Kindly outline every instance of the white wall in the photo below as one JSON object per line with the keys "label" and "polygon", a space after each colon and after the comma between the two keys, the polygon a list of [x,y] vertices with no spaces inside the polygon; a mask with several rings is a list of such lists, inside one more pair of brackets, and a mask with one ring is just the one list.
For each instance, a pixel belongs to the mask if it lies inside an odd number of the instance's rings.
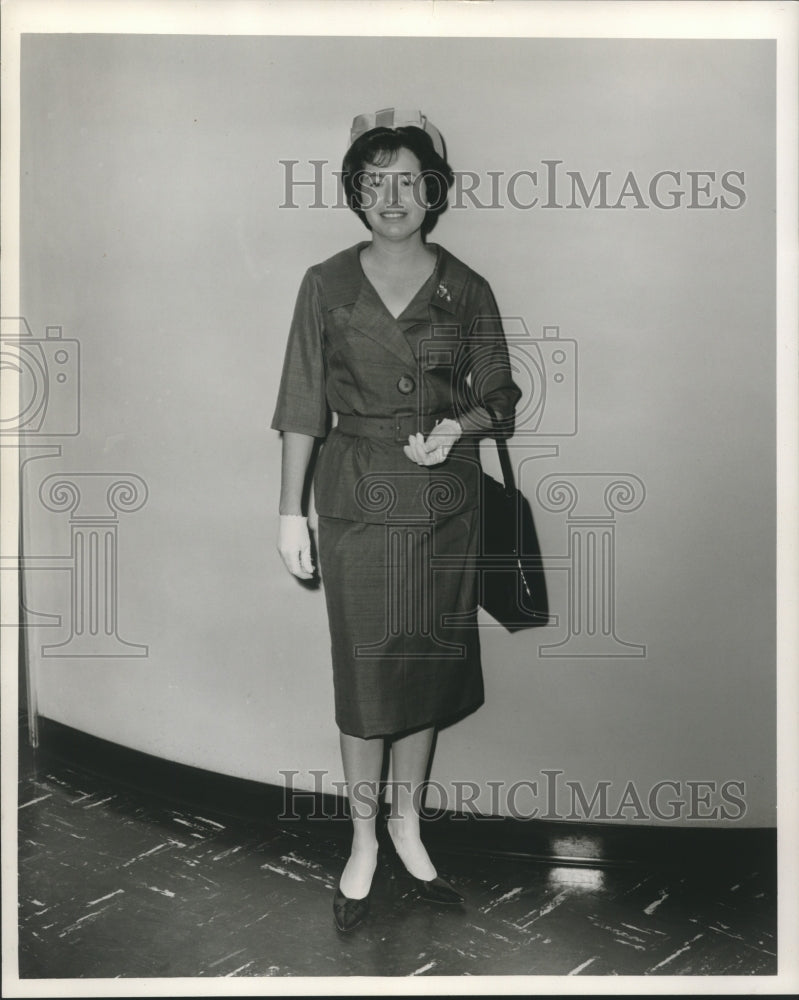
{"label": "white wall", "polygon": [[[281,782],[279,770],[329,769],[329,781],[341,779],[323,592],[306,590],[285,572],[275,550],[280,439],[269,427],[294,295],[305,268],[366,234],[347,210],[284,209],[284,160],[326,159],[338,170],[352,115],[390,105],[422,107],[443,132],[456,170],[538,170],[550,158],[590,179],[607,169],[615,192],[630,169],[645,184],[659,170],[745,171],[746,202],[740,209],[451,209],[433,236],[488,278],[505,313],[524,317],[533,332],[550,323],[579,343],[579,434],[560,440],[560,455],[524,464],[523,486],[532,498],[539,478],[554,473],[630,473],[642,480],[647,496],[639,509],[616,517],[617,634],[646,648],[645,658],[540,657],[538,647],[565,635],[567,592],[563,570],[549,573],[553,603],[565,625],[553,633],[483,630],[486,706],[439,737],[433,776],[442,783],[535,780],[549,767],[587,788],[610,780],[612,802],[632,780],[643,797],[659,780],[745,781],[746,826],[775,823],[774,47],[764,42],[60,36],[23,39],[22,303],[35,336],[54,323],[81,343],[81,434],[61,439],[62,455],[30,461],[25,472],[28,556],[58,557],[70,552],[69,515],[45,510],[37,494],[42,480],[56,472],[134,473],[148,485],[148,499],[139,511],[119,514],[119,635],[149,648],[147,657],[42,657],[40,646],[68,638],[69,578],[65,561],[43,559],[27,576],[29,608],[66,617],[63,626],[32,629],[32,658],[42,714],[90,733],[181,762],[262,781]],[[566,552],[566,515],[537,510],[545,552]],[[528,438],[516,437],[518,459],[531,455]]]}

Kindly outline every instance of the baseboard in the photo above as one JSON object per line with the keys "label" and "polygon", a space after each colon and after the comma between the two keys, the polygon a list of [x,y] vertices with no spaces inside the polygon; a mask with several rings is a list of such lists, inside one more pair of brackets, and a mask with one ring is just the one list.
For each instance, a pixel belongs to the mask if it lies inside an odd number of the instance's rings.
{"label": "baseboard", "polygon": [[[434,852],[512,857],[531,862],[596,868],[640,865],[661,868],[735,867],[736,863],[757,864],[762,872],[777,872],[777,839],[775,828],[689,827],[485,817],[445,812],[424,821],[425,840]],[[197,811],[210,818],[228,817],[267,827],[293,822],[333,837],[350,837],[346,802],[336,796],[306,792],[291,794],[285,788],[217,773],[166,760],[89,735],[41,716],[35,764],[50,769],[60,764],[88,772],[105,781],[153,796],[167,803]]]}

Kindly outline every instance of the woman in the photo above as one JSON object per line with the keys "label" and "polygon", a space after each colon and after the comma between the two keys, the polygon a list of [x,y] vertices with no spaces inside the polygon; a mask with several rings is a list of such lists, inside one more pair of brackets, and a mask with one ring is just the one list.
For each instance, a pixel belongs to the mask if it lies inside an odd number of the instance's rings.
{"label": "woman", "polygon": [[307,270],[301,286],[289,336],[273,427],[283,432],[279,550],[288,570],[303,580],[314,575],[303,492],[315,438],[325,438],[313,473],[319,549],[331,637],[336,714],[353,825],[353,845],[334,900],[335,923],[343,931],[357,926],[366,915],[378,848],[375,825],[384,745],[390,740],[393,802],[387,830],[396,852],[424,898],[443,903],[461,903],[463,898],[439,875],[420,838],[419,801],[436,727],[475,710],[484,701],[476,614],[480,471],[478,442],[493,431],[492,416],[509,432],[520,391],[511,379],[507,348],[493,295],[483,278],[442,248],[425,241],[444,209],[453,179],[440,134],[421,114],[389,111],[356,117],[341,175],[349,203],[372,237]]}

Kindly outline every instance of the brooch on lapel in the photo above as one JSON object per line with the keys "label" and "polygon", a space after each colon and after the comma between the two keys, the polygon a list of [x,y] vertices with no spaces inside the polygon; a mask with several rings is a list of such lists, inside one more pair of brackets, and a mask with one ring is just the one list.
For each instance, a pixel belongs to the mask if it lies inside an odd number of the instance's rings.
{"label": "brooch on lapel", "polygon": [[438,296],[444,299],[449,303],[452,301],[450,293],[445,283],[441,282],[438,286],[437,291]]}

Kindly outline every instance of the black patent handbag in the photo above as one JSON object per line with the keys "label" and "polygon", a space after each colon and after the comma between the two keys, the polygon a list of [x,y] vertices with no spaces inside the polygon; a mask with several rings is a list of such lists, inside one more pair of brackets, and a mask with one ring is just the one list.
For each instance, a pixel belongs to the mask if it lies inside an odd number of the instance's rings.
{"label": "black patent handbag", "polygon": [[481,545],[478,567],[479,604],[498,622],[512,633],[529,628],[549,625],[548,597],[541,552],[530,503],[516,486],[506,441],[498,431],[495,438],[503,477],[502,484],[483,471],[481,505]]}

